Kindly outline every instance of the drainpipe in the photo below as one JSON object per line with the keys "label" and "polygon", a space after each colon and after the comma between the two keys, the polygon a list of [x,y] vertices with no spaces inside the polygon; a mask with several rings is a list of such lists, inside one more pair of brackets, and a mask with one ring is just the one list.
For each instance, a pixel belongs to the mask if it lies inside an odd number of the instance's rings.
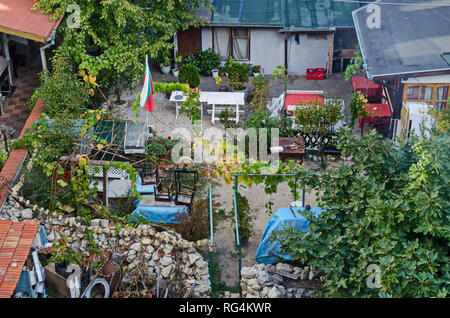
{"label": "drainpipe", "polygon": [[[290,33],[286,32],[285,33],[285,37],[284,54],[285,52],[284,57],[284,66],[287,70],[288,68],[288,34]],[[287,76],[287,71],[286,74]]]}
{"label": "drainpipe", "polygon": [[55,45],[55,32],[53,32],[51,38],[51,40],[45,45],[40,48],[41,59],[43,68],[43,70],[47,71],[48,69],[47,65],[46,56],[45,50],[50,47],[54,45]]}

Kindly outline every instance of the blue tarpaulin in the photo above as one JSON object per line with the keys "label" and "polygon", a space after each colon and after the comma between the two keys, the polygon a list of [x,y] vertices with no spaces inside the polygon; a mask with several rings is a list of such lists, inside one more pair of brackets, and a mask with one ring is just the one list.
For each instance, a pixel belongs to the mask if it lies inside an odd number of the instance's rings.
{"label": "blue tarpaulin", "polygon": [[179,216],[185,214],[183,215],[189,216],[189,208],[183,205],[167,206],[148,206],[140,205],[141,200],[139,199],[135,201],[136,208],[131,214],[131,221],[137,221],[139,216],[143,217],[151,222],[158,223],[179,223]]}
{"label": "blue tarpaulin", "polygon": [[[270,218],[259,245],[256,255],[256,260],[258,263],[269,264],[275,263],[281,260],[293,260],[290,256],[281,252],[281,247],[279,242],[271,242],[270,237],[272,232],[282,230],[286,227],[294,227],[304,232],[309,231],[309,221],[298,212],[306,209],[302,207],[294,207],[290,208],[286,207],[277,210]],[[315,216],[319,216],[324,210],[319,207],[310,207]]]}

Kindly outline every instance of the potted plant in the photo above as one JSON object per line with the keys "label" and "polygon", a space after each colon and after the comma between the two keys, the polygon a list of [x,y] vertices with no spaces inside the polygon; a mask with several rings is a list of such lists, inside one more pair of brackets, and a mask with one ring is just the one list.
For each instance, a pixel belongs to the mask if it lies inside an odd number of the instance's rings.
{"label": "potted plant", "polygon": [[178,77],[179,75],[179,68],[181,65],[183,57],[180,55],[178,55],[175,59],[175,66],[172,70],[172,72],[173,76]]}
{"label": "potted plant", "polygon": [[260,76],[261,70],[261,65],[257,64],[253,67],[252,73],[253,71],[253,76],[256,77]]}
{"label": "potted plant", "polygon": [[165,52],[160,56],[159,60],[159,64],[161,72],[166,75],[170,73],[171,69],[171,63],[170,54],[169,52]]}
{"label": "potted plant", "polygon": [[224,66],[220,66],[222,67],[219,67],[219,76],[221,77],[225,77],[226,75],[226,68]]}
{"label": "potted plant", "polygon": [[52,256],[47,260],[51,263],[55,263],[55,271],[60,275],[65,278],[66,278],[72,274],[67,272],[67,268],[70,264],[74,264],[81,265],[82,263],[82,255],[79,253],[71,249],[66,242],[66,240],[63,236],[58,242],[54,243],[51,252]]}

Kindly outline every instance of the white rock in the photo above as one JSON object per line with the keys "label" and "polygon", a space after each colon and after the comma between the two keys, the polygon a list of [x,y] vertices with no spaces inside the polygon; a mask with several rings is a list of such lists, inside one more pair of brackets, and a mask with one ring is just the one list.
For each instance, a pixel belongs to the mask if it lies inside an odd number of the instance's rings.
{"label": "white rock", "polygon": [[265,271],[259,271],[258,274],[257,283],[262,286],[266,283],[270,281],[270,277],[268,273]]}
{"label": "white rock", "polygon": [[169,277],[170,274],[172,270],[173,265],[168,265],[170,266],[164,267],[161,271],[161,273],[162,277],[166,278]]}
{"label": "white rock", "polygon": [[172,258],[167,256],[165,256],[161,259],[160,260],[160,264],[163,266],[168,266],[172,264]]}
{"label": "white rock", "polygon": [[137,243],[133,243],[130,247],[130,249],[135,251],[138,252],[142,249],[142,247],[140,243],[136,242]]}
{"label": "white rock", "polygon": [[256,277],[257,273],[256,269],[252,267],[243,267],[241,271],[241,274],[242,278],[252,278]]}
{"label": "white rock", "polygon": [[142,243],[142,245],[146,246],[151,244],[151,240],[148,238],[144,238],[141,243]]}
{"label": "white rock", "polygon": [[191,265],[195,263],[199,258],[200,260],[200,255],[196,253],[197,254],[189,254],[189,262]]}
{"label": "white rock", "polygon": [[275,286],[273,287],[272,287],[268,293],[268,298],[279,298],[281,296],[277,288]]}

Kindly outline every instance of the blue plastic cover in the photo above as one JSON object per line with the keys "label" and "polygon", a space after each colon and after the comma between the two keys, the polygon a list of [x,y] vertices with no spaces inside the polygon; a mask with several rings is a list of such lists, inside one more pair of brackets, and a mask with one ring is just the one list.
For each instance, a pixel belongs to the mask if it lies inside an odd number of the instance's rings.
{"label": "blue plastic cover", "polygon": [[183,205],[169,206],[144,206],[140,205],[141,198],[135,201],[136,208],[131,214],[130,221],[137,221],[139,217],[143,217],[151,222],[158,223],[179,223],[179,216],[185,214],[188,218],[189,214],[189,208]]}
{"label": "blue plastic cover", "polygon": [[138,175],[136,179],[136,191],[141,194],[151,194],[155,193],[155,185],[151,184],[146,185],[142,185],[142,180],[140,176]]}
{"label": "blue plastic cover", "polygon": [[[279,242],[271,242],[270,238],[272,231],[279,231],[285,229],[285,227],[294,227],[304,232],[309,231],[309,221],[298,212],[306,209],[297,207],[289,208],[285,207],[277,210],[272,216],[269,221],[261,239],[256,255],[256,260],[258,263],[269,264],[275,263],[284,260],[288,261],[292,259],[290,255],[281,252],[281,246]],[[311,207],[311,210],[317,218],[324,210],[319,207]],[[294,211],[294,214],[291,212]]]}

